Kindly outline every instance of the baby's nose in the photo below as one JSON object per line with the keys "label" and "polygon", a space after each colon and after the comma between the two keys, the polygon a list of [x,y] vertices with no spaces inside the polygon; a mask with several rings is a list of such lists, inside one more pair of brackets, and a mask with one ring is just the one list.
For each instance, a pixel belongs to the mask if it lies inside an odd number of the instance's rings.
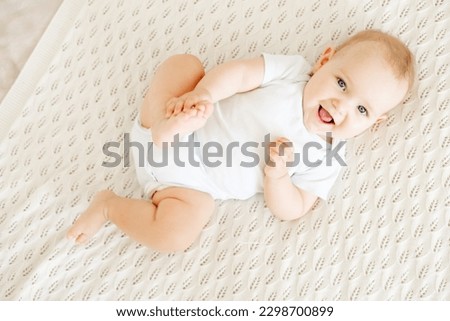
{"label": "baby's nose", "polygon": [[333,116],[334,122],[337,125],[341,124],[346,118],[350,109],[349,110],[350,107],[347,101],[345,100],[340,99],[336,99],[332,101],[332,105],[334,110]]}
{"label": "baby's nose", "polygon": [[342,100],[334,99],[332,99],[332,105],[334,108],[336,116],[343,117],[345,113],[345,109],[346,109]]}

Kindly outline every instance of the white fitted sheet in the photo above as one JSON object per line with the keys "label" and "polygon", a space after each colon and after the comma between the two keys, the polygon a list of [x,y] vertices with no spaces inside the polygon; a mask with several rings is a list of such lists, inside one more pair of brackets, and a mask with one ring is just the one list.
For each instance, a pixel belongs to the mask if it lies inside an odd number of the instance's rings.
{"label": "white fitted sheet", "polygon": [[[449,79],[450,3],[446,1],[355,0],[351,1],[205,1],[85,1],[65,0],[0,108],[0,299],[8,300],[298,300],[450,300],[449,252],[450,226],[450,84]],[[156,66],[171,54],[188,52],[199,56],[207,68],[229,59],[255,56],[261,53],[302,54],[312,63],[327,43],[339,41],[364,28],[378,28],[397,35],[410,46],[418,61],[418,92],[406,99],[404,108],[390,112],[387,121],[350,142],[347,147],[348,166],[339,177],[328,203],[318,202],[309,215],[295,222],[281,222],[271,216],[260,194],[246,201],[217,202],[217,209],[198,241],[182,254],[161,254],[138,245],[109,224],[84,246],[77,246],[65,240],[65,232],[99,189],[110,188],[122,196],[142,197],[133,168],[104,168],[102,147],[105,142],[122,139],[134,120]]]}

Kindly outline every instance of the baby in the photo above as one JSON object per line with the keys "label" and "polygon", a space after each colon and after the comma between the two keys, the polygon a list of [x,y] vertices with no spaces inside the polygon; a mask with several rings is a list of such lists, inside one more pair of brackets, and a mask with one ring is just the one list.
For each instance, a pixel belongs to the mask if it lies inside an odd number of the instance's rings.
{"label": "baby", "polygon": [[[358,135],[376,123],[386,118],[386,114],[404,99],[414,80],[414,66],[412,54],[398,39],[379,31],[369,30],[358,33],[336,48],[327,47],[312,68],[301,56],[282,56],[265,54],[256,58],[226,62],[205,73],[200,61],[192,55],[179,55],[171,57],[161,64],[155,74],[131,133],[132,143],[141,143],[132,149],[139,181],[150,199],[130,199],[121,197],[108,190],[97,193],[88,208],[68,231],[68,236],[80,244],[92,236],[109,220],[133,239],[158,251],[169,252],[184,250],[196,240],[214,211],[216,199],[245,199],[263,191],[266,205],[274,215],[283,220],[294,220],[308,212],[318,197],[326,200],[342,164],[342,157],[339,152],[345,140]],[[151,157],[153,162],[164,166],[150,166],[149,160],[143,161],[143,156]],[[225,163],[217,160],[226,147]],[[182,150],[173,146],[191,146]],[[304,162],[298,162],[299,151]],[[214,162],[209,161],[211,156],[217,157]],[[270,136],[278,138],[270,143]],[[335,159],[329,159],[330,152]]]}

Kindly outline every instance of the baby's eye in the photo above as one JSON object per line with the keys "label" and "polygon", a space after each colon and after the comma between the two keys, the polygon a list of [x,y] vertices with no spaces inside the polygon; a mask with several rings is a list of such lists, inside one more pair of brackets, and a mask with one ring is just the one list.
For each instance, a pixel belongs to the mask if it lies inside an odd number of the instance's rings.
{"label": "baby's eye", "polygon": [[337,80],[338,86],[344,90],[345,92],[346,88],[346,84],[342,79],[338,78]]}
{"label": "baby's eye", "polygon": [[364,106],[360,105],[357,107],[359,112],[364,115],[367,116],[367,110]]}

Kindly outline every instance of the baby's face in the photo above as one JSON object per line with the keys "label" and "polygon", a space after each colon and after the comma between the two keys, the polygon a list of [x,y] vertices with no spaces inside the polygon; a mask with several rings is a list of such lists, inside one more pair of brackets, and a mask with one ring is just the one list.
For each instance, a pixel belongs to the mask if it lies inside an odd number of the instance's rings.
{"label": "baby's face", "polygon": [[387,112],[399,104],[406,94],[408,85],[407,81],[397,79],[392,69],[378,52],[376,46],[369,42],[361,42],[348,47],[337,53],[331,48],[327,49],[313,68],[313,75],[305,87],[303,98],[303,106],[304,124],[309,131],[324,137],[327,132],[331,132],[334,138],[343,139],[354,137],[369,128],[376,122],[385,118]]}

